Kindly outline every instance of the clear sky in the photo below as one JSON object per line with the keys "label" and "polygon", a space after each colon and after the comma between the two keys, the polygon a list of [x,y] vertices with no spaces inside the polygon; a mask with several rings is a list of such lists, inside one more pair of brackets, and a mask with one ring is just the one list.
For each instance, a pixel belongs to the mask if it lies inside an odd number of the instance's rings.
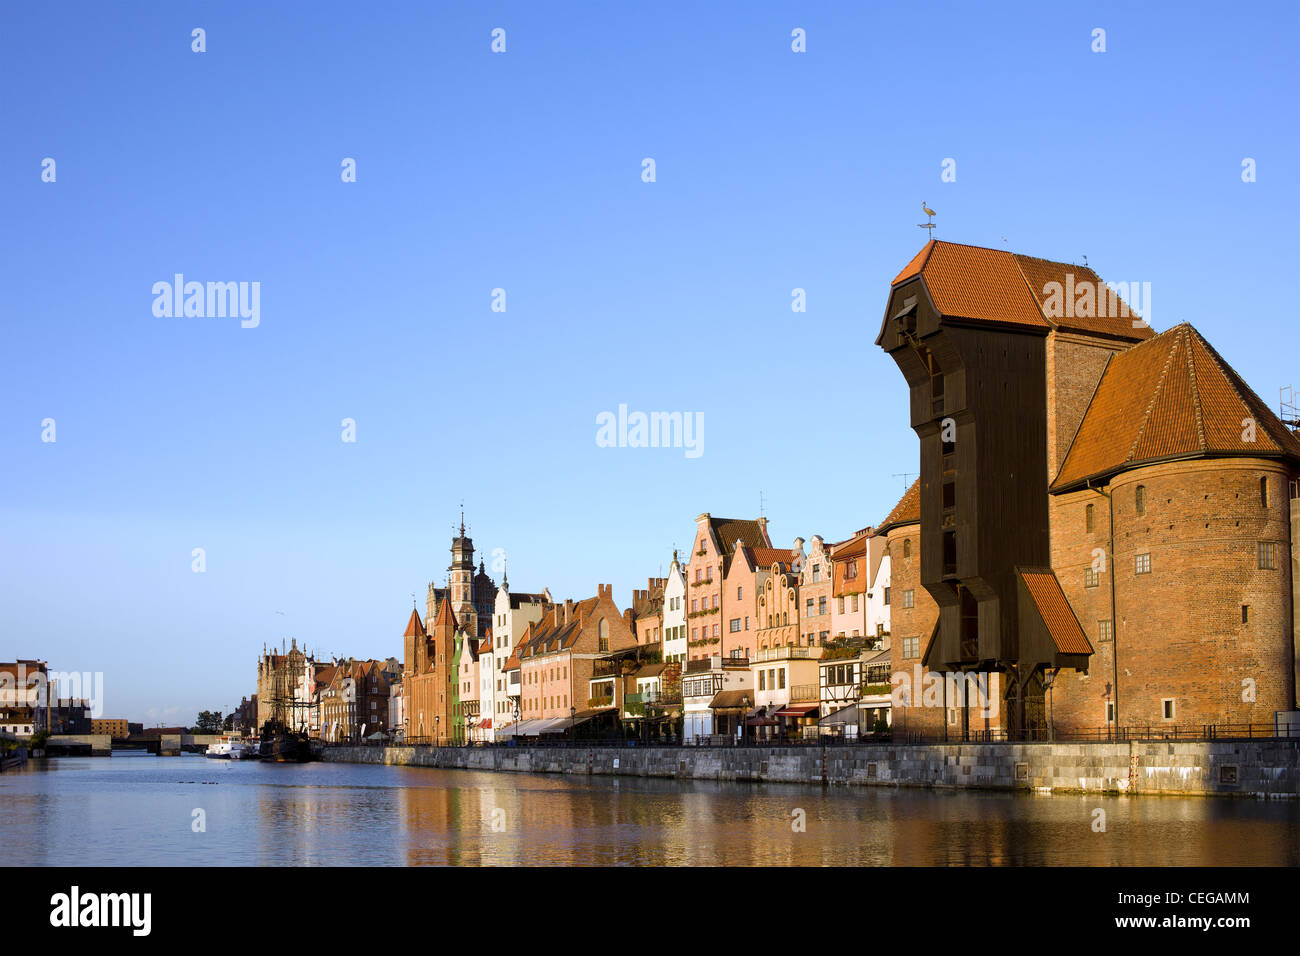
{"label": "clear sky", "polygon": [[[0,5],[0,199],[4,345],[0,352],[0,658],[45,657],[55,670],[104,672],[104,713],[152,723],[191,723],[199,708],[227,711],[255,689],[256,654],[290,636],[325,655],[398,656],[412,595],[444,577],[461,499],[480,555],[504,548],[513,587],[581,599],[610,581],[621,604],[691,541],[696,514],[757,517],[761,495],[776,545],[817,534],[834,541],[885,516],[918,466],[902,376],[874,343],[891,279],[924,242],[922,201],[937,210],[937,237],[1092,265],[1106,280],[1151,282],[1156,329],[1191,320],[1271,406],[1296,370],[1297,4],[959,3],[282,3],[161,1]],[[155,316],[153,286],[179,272],[188,280],[260,282],[260,319]],[[596,415],[619,408],[703,415],[703,451],[596,446]],[[506,30],[506,53],[491,52],[493,28]],[[791,52],[793,29],[805,29],[807,53]],[[1256,160],[1257,182],[1242,182],[1242,159]],[[792,289],[806,290],[807,312],[792,312]],[[206,29],[206,53],[192,52],[194,27]],[[341,181],[343,159],[356,160],[356,183]],[[1106,53],[1093,53],[1093,28],[1105,29]],[[492,289],[505,289],[506,312],[492,311]],[[656,182],[642,181],[642,159],[654,159]],[[342,441],[342,419],[354,419],[356,442]]]}

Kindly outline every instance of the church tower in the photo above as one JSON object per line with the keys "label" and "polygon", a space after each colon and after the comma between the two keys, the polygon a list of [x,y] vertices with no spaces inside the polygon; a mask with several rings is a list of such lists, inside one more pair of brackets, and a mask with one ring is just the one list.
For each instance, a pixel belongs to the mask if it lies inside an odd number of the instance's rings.
{"label": "church tower", "polygon": [[473,561],[474,551],[472,540],[466,536],[462,511],[459,534],[453,541],[451,546],[452,562],[448,569],[448,580],[451,609],[467,631],[477,636],[477,613],[474,603],[473,589],[475,570]]}

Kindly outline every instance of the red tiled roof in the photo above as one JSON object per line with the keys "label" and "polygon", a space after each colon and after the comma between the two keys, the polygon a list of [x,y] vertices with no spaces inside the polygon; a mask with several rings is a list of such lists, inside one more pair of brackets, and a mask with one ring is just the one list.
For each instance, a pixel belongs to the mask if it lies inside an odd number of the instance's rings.
{"label": "red tiled roof", "polygon": [[918,477],[912,484],[887,517],[876,530],[877,534],[885,532],[896,526],[906,524],[919,523],[921,519],[920,504],[920,485]]}
{"label": "red tiled roof", "polygon": [[791,549],[760,547],[745,547],[744,551],[749,560],[757,568],[769,568],[773,564],[779,562],[789,567],[792,559],[792,553]]}
{"label": "red tiled roof", "polygon": [[[1099,317],[1070,317],[1046,314],[1047,283],[1059,283],[1063,292],[1067,285],[1082,289],[1088,283],[1094,291],[1104,288],[1104,283],[1090,267],[1014,254],[1005,250],[930,240],[892,281],[894,286],[920,275],[937,310],[944,316],[1047,330],[1057,326],[1137,341],[1149,338],[1155,333],[1141,322],[1134,328],[1135,314],[1124,305],[1125,314]],[[1115,311],[1120,311],[1118,298]],[[1075,303],[1068,303],[1072,312]]]}
{"label": "red tiled roof", "polygon": [[1063,654],[1076,654],[1089,655],[1093,653],[1093,649],[1069,603],[1054,572],[1047,570],[1031,570],[1017,569],[1058,651]]}
{"label": "red tiled roof", "polygon": [[418,614],[417,610],[413,607],[408,624],[403,636],[406,637],[421,636],[426,633],[422,622]]}
{"label": "red tiled roof", "polygon": [[439,628],[448,627],[454,631],[457,627],[457,622],[448,597],[444,595],[439,606],[434,627]]}
{"label": "red tiled roof", "polygon": [[[1063,490],[1090,478],[1102,478],[1142,464],[1166,459],[1226,455],[1300,458],[1300,442],[1190,324],[1183,323],[1109,360],[1051,490]],[[1245,440],[1243,421],[1255,421],[1254,441]]]}

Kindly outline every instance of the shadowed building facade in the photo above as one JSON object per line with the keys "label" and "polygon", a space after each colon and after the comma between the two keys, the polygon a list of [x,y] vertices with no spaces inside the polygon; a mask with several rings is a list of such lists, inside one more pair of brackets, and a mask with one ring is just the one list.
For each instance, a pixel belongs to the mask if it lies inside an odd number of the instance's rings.
{"label": "shadowed building facade", "polygon": [[[939,609],[934,630],[922,636],[921,664],[938,672],[999,674],[1004,725],[1023,733],[1044,729],[1052,707],[1057,727],[1095,728],[1163,722],[1257,722],[1294,707],[1290,495],[1300,458],[1300,443],[1189,325],[1156,335],[1087,267],[931,240],[894,280],[877,343],[894,359],[911,389],[910,422],[920,439],[919,520],[914,540],[920,585]],[[976,730],[969,709],[944,700],[947,732],[964,737]],[[1228,512],[1251,489],[1257,506],[1247,522]],[[895,617],[902,576],[891,532]],[[1249,635],[1227,625],[1232,615],[1248,616],[1256,608]],[[1248,670],[1253,679],[1253,700],[1240,696]]]}

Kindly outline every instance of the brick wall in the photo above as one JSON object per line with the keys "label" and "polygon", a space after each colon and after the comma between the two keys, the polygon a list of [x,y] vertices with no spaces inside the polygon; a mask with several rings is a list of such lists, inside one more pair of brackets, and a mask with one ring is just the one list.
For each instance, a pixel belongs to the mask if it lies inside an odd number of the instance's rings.
{"label": "brick wall", "polygon": [[[1118,646],[1119,723],[1126,725],[1272,723],[1274,712],[1294,708],[1288,471],[1279,462],[1246,458],[1177,462],[1141,468],[1118,476],[1106,489],[1113,495],[1116,532],[1114,561],[1116,619],[1113,642],[1100,641],[1097,621],[1110,619],[1110,565],[1094,589],[1085,587],[1085,572],[1095,547],[1108,550],[1109,503],[1101,494],[1078,492],[1054,498],[1051,509],[1053,566],[1095,650],[1088,675],[1064,674],[1053,691],[1056,726],[1103,726],[1109,684],[1115,682],[1114,653]],[[1274,570],[1259,569],[1258,543],[1274,542]],[[1166,721],[1161,708],[1163,698],[1174,699],[1174,718]],[[1094,532],[1087,533],[1085,505],[1094,502]],[[1145,515],[1137,512],[1137,486],[1144,487]],[[1268,505],[1261,504],[1259,479],[1268,480]],[[1138,573],[1138,555],[1149,555],[1149,573]],[[1246,623],[1242,622],[1242,605],[1249,607]]]}

